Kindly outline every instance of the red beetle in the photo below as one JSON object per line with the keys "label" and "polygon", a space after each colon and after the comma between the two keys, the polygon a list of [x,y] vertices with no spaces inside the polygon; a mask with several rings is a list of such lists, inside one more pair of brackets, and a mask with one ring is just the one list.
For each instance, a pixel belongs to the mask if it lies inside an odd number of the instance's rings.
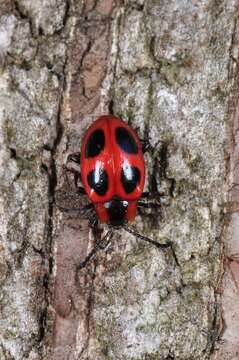
{"label": "red beetle", "polygon": [[[110,115],[104,115],[97,119],[88,129],[85,134],[82,142],[81,155],[77,153],[69,155],[68,159],[81,164],[81,176],[84,189],[78,188],[81,193],[86,192],[91,202],[91,204],[80,210],[95,211],[91,220],[93,225],[97,225],[96,213],[100,222],[108,224],[110,228],[104,238],[97,241],[95,246],[80,265],[79,268],[84,267],[100,248],[105,248],[109,243],[113,233],[111,229],[121,227],[130,233],[143,240],[162,248],[172,247],[172,243],[169,240],[162,244],[147,237],[139,233],[127,224],[135,219],[138,205],[140,205],[139,200],[143,192],[145,177],[145,166],[141,143],[135,131],[126,123],[117,117]],[[175,260],[176,258],[172,248]]]}
{"label": "red beetle", "polygon": [[138,199],[141,197],[143,191],[145,178],[145,166],[141,144],[137,135],[133,129],[126,123],[118,118],[110,116],[102,116],[93,123],[88,129],[83,139],[81,154],[81,175],[84,188],[89,198],[94,205],[98,217],[102,223],[108,223],[113,226],[120,226],[135,219]]}

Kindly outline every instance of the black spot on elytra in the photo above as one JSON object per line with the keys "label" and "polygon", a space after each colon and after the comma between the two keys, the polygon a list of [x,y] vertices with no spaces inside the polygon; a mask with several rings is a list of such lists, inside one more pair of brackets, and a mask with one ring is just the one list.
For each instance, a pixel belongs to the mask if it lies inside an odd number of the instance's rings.
{"label": "black spot on elytra", "polygon": [[124,189],[127,194],[133,192],[138,184],[139,184],[141,178],[141,174],[139,168],[127,165],[125,166],[124,166],[121,172],[121,179],[123,186]]}
{"label": "black spot on elytra", "polygon": [[87,158],[94,157],[100,154],[100,153],[103,149],[105,145],[105,137],[104,132],[102,129],[98,129],[94,131],[93,132],[89,137],[85,147],[85,157]]}
{"label": "black spot on elytra", "polygon": [[93,170],[88,174],[87,179],[89,185],[98,195],[103,196],[107,192],[108,188],[108,176],[107,172],[103,169],[99,167],[94,170]]}
{"label": "black spot on elytra", "polygon": [[137,154],[138,152],[138,147],[136,142],[133,137],[128,130],[122,127],[118,127],[115,132],[116,140],[117,143],[121,149],[122,150],[127,153],[130,154]]}

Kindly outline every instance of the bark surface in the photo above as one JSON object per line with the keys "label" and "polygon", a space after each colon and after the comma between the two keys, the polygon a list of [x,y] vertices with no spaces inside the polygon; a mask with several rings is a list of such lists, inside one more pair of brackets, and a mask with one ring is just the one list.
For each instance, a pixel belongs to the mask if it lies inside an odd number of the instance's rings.
{"label": "bark surface", "polygon": [[[123,3],[116,0],[50,1],[9,0],[0,2],[0,187],[0,243],[0,358],[4,360],[40,359],[63,360],[102,360],[221,359],[231,360],[236,356],[236,335],[238,324],[229,320],[239,307],[237,295],[233,299],[234,309],[228,308],[228,300],[234,293],[234,288],[227,286],[231,278],[237,286],[237,206],[238,160],[237,147],[238,115],[236,90],[238,86],[238,2],[234,0],[173,1],[127,0]],[[163,251],[122,231],[116,231],[108,249],[101,251],[84,269],[76,270],[101,234],[90,231],[87,219],[62,213],[55,204],[76,209],[88,200],[77,194],[72,173],[65,168],[67,156],[79,150],[83,133],[97,116],[112,112],[130,123],[142,138],[152,145],[146,153],[147,175],[145,190],[150,192],[155,208],[139,212],[135,226],[142,233],[156,240],[163,236],[173,242],[175,257],[170,249]],[[222,242],[226,238],[229,266],[223,283]],[[228,187],[232,189],[229,194],[231,216],[225,216],[225,205],[228,199]],[[217,343],[224,322],[229,330],[224,332],[224,344]],[[222,288],[226,288],[222,299],[223,315],[220,308]]]}

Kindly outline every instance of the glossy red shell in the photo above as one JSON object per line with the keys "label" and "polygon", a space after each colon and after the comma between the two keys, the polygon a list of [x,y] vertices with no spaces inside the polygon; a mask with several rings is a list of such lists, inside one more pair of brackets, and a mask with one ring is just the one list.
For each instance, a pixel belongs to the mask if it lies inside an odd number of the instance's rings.
{"label": "glossy red shell", "polygon": [[[143,191],[145,179],[145,165],[140,141],[135,131],[126,123],[120,119],[110,115],[99,117],[90,127],[89,127],[84,136],[81,151],[81,173],[83,185],[89,198],[93,203],[101,222],[108,222],[108,214],[103,204],[116,196],[123,200],[128,201],[128,209],[126,215],[126,219],[130,221],[135,219],[137,207],[137,202]],[[90,172],[94,170],[98,165],[108,173],[108,189],[104,195],[97,194],[87,181],[87,177]],[[127,194],[121,180],[121,173],[122,169],[126,164],[137,168],[140,172],[140,179],[137,185],[133,191]],[[91,135],[96,129],[104,130],[105,142],[103,149],[97,156],[86,158],[86,146]],[[128,131],[137,145],[138,151],[136,154],[128,153],[122,150],[117,143],[115,135],[116,131],[119,127]]]}

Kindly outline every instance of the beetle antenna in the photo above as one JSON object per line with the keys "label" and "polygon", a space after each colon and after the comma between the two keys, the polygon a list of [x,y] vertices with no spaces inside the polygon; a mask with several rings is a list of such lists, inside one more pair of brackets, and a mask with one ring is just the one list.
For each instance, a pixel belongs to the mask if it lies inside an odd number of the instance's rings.
{"label": "beetle antenna", "polygon": [[178,266],[180,266],[179,265],[175,252],[173,248],[173,244],[172,242],[168,240],[164,243],[160,243],[154,240],[139,233],[131,227],[124,225],[123,227],[127,232],[144,241],[152,244],[158,248],[164,249],[170,247],[175,261]]}
{"label": "beetle antenna", "polygon": [[86,266],[89,261],[94,257],[99,250],[102,250],[106,248],[110,242],[113,235],[113,231],[114,230],[110,229],[103,238],[97,241],[94,247],[86,257],[79,265],[77,268],[77,272]]}
{"label": "beetle antenna", "polygon": [[170,241],[168,241],[164,243],[160,243],[154,240],[139,233],[137,231],[130,227],[126,225],[124,225],[123,228],[129,233],[140,239],[152,244],[158,247],[163,248],[171,247],[172,246],[172,242]]}

